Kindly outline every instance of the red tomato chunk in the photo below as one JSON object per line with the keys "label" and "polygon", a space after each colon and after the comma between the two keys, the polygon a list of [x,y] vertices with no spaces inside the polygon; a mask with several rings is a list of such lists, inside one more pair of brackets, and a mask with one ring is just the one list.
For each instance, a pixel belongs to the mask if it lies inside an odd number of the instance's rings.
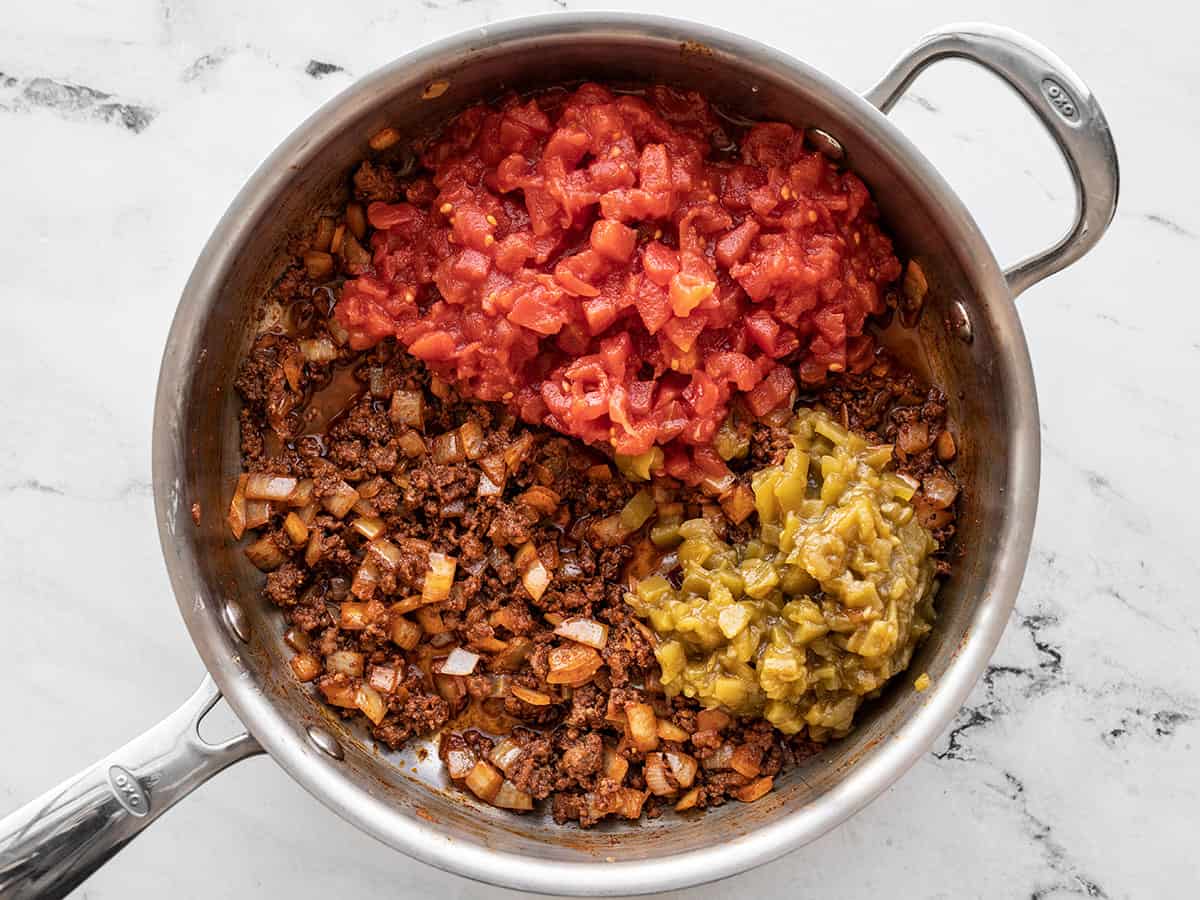
{"label": "red tomato chunk", "polygon": [[804,146],[802,131],[781,123],[758,123],[745,132],[736,155],[713,148],[729,140],[709,105],[699,96],[655,86],[644,96],[620,95],[590,83],[571,93],[559,92],[464,110],[422,154],[423,170],[406,189],[409,202],[369,205],[373,270],[345,284],[335,313],[357,350],[391,336],[471,397],[508,403],[523,418],[630,455],[668,444],[667,469],[691,482],[704,480],[708,446],[738,393],[756,416],[785,404],[795,388],[794,371],[806,382],[869,364],[872,346],[863,328],[869,315],[881,312],[900,267],[864,183]]}

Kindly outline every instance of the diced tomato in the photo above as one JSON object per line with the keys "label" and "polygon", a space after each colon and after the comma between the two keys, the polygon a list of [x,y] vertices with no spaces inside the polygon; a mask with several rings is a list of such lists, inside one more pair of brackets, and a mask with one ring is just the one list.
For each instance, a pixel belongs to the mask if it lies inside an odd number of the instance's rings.
{"label": "diced tomato", "polygon": [[657,85],[642,96],[619,95],[587,83],[547,104],[534,97],[468,107],[421,154],[422,169],[403,189],[406,202],[368,204],[370,265],[354,264],[364,275],[344,281],[334,315],[358,350],[392,337],[471,397],[506,402],[521,418],[632,454],[663,444],[668,473],[692,485],[729,471],[709,447],[736,394],[756,416],[788,403],[797,380],[820,381],[831,370],[861,371],[872,365],[874,343],[864,331],[868,317],[881,311],[901,268],[863,182],[804,145],[802,132],[783,123],[756,123],[742,141],[740,161],[714,160],[709,139],[719,121],[700,97]]}
{"label": "diced tomato", "polygon": [[617,314],[614,302],[605,296],[582,301],[582,307],[589,331],[593,336],[602,333],[615,321]]}
{"label": "diced tomato", "polygon": [[790,370],[786,366],[776,365],[757,386],[746,394],[746,402],[752,413],[757,416],[761,416],[777,408],[787,401],[795,387],[795,380]]}
{"label": "diced tomato", "polygon": [[655,335],[672,316],[669,298],[664,290],[645,280],[643,284],[638,291],[635,302],[637,310],[648,334]]}
{"label": "diced tomato", "polygon": [[408,345],[408,349],[411,354],[427,362],[434,362],[447,360],[453,358],[455,351],[455,342],[453,337],[445,332],[432,332],[418,338]]}
{"label": "diced tomato", "polygon": [[593,225],[590,238],[591,247],[599,254],[617,263],[627,262],[633,254],[636,244],[637,234],[635,230],[618,222],[600,218]]}
{"label": "diced tomato", "polygon": [[684,272],[680,272],[673,276],[670,283],[669,294],[674,315],[678,317],[688,317],[692,311],[712,295],[716,285],[715,281],[705,280],[695,275]]}
{"label": "diced tomato", "polygon": [[671,318],[663,327],[663,333],[671,342],[674,346],[685,353],[692,350],[706,322],[702,315],[685,318]]}
{"label": "diced tomato", "polygon": [[657,285],[665,288],[670,284],[672,277],[681,270],[678,251],[669,248],[657,241],[652,241],[644,248],[642,256],[643,266],[646,276]]}
{"label": "diced tomato", "polygon": [[547,291],[537,288],[533,288],[517,296],[507,317],[510,321],[543,335],[557,334],[568,320],[566,311],[556,297]]}

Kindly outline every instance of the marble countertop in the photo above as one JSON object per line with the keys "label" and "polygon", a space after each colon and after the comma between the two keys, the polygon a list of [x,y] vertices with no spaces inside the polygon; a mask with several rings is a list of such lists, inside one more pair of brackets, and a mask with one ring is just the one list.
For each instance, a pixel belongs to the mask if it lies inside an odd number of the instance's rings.
{"label": "marble countertop", "polygon": [[[1087,259],[1022,296],[1020,305],[1040,388],[1044,449],[1041,503],[1031,561],[1013,620],[991,666],[953,725],[908,775],[861,814],[809,847],[729,881],[688,892],[691,897],[762,895],[1097,898],[1194,896],[1200,873],[1195,843],[1200,805],[1200,562],[1197,518],[1186,510],[1200,476],[1200,307],[1192,294],[1200,224],[1194,153],[1200,138],[1200,57],[1194,51],[1194,16],[1168,0],[1129,6],[1101,0],[1084,12],[1033,0],[854,4],[866,35],[847,28],[841,4],[733,4],[661,0],[661,12],[699,19],[772,43],[857,88],[867,87],[902,49],[931,27],[968,16],[1012,25],[1055,48],[1095,89],[1116,134],[1124,178],[1122,205],[1108,237]],[[42,0],[10,6],[0,40],[0,331],[8,345],[0,355],[0,592],[10,613],[0,663],[9,723],[0,757],[0,813],[16,806],[137,734],[191,693],[203,671],[170,595],[154,526],[149,470],[152,399],[161,348],[182,286],[209,230],[255,166],[299,121],[359,75],[431,39],[505,16],[590,6],[573,0],[341,0],[335,3],[227,0]],[[77,892],[94,900],[247,896],[514,897],[435,870],[385,848],[324,809],[265,757],[235,766],[166,816]],[[924,76],[893,118],[943,171],[974,212],[1003,262],[1045,246],[1067,225],[1071,209],[1069,181],[1048,140],[1015,98],[981,72],[951,62]]]}

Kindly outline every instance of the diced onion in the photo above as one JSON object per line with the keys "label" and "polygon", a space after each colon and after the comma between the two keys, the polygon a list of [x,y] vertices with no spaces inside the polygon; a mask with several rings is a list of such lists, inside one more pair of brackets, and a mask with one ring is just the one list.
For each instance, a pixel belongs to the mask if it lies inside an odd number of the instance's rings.
{"label": "diced onion", "polygon": [[536,706],[544,706],[548,705],[552,702],[552,698],[543,692],[528,688],[514,683],[509,689],[510,693],[518,699],[528,704]]}
{"label": "diced onion", "polygon": [[533,805],[531,795],[521,791],[506,779],[501,785],[491,802],[498,807],[514,810],[531,810]]}
{"label": "diced onion", "polygon": [[508,675],[494,675],[490,677],[490,685],[487,695],[489,699],[497,699],[505,697],[509,694],[511,683],[511,677]]}
{"label": "diced onion", "polygon": [[369,500],[377,496],[380,491],[387,484],[387,480],[381,476],[377,476],[361,483],[356,486],[361,498]]}
{"label": "diced onion", "polygon": [[322,364],[332,362],[338,358],[338,350],[336,346],[328,337],[323,336],[318,338],[302,340],[299,343],[300,351],[308,362]]}
{"label": "diced onion", "polygon": [[603,547],[614,546],[621,543],[627,535],[621,520],[621,516],[619,513],[598,520],[591,524],[590,533],[596,543]]}
{"label": "diced onion", "polygon": [[749,779],[760,775],[762,752],[761,748],[743,744],[735,749],[730,758],[730,768]]}
{"label": "diced onion", "polygon": [[497,744],[489,755],[489,761],[507,775],[523,753],[523,747],[511,739],[506,737]]}
{"label": "diced onion", "polygon": [[357,631],[366,629],[368,625],[367,616],[367,610],[368,604],[363,602],[346,602],[341,604],[338,625],[339,629],[350,631]]}
{"label": "diced onion", "polygon": [[534,485],[521,494],[518,500],[544,516],[551,516],[556,512],[560,501],[560,496],[554,491],[542,485]]}
{"label": "diced onion", "polygon": [[608,626],[587,618],[572,618],[564,621],[553,630],[555,634],[596,649],[603,649],[607,643],[609,630]]}
{"label": "diced onion", "polygon": [[570,644],[552,649],[548,655],[549,672],[545,680],[550,684],[566,684],[578,687],[591,679],[603,664],[603,660],[594,649],[578,644]]}
{"label": "diced onion", "polygon": [[434,636],[446,633],[448,629],[442,619],[440,612],[427,608],[420,608],[415,613],[421,628],[428,635]]}
{"label": "diced onion", "polygon": [[301,652],[307,650],[311,644],[311,640],[308,634],[304,631],[296,627],[292,627],[287,630],[284,635],[285,642],[292,648]]}
{"label": "diced onion", "polygon": [[386,714],[386,705],[383,699],[375,689],[366,684],[361,684],[358,689],[355,704],[374,724],[378,725],[383,719]]}
{"label": "diced onion", "polygon": [[386,526],[382,519],[372,516],[362,516],[352,521],[352,528],[368,540],[372,541],[379,537],[385,530]]}
{"label": "diced onion", "polygon": [[759,799],[770,791],[773,785],[773,776],[765,776],[750,783],[731,792],[734,797],[743,802],[753,802]]}
{"label": "diced onion", "polygon": [[475,765],[477,761],[473,754],[468,749],[451,749],[445,755],[445,762],[449,776],[453,779],[458,780],[465,779]]}
{"label": "diced onion", "polygon": [[459,428],[459,435],[462,448],[466,458],[473,460],[479,459],[483,454],[485,445],[483,431],[478,422],[473,420],[465,423]]}
{"label": "diced onion", "polygon": [[261,527],[269,522],[272,514],[272,507],[269,501],[246,499],[245,504],[245,529],[253,529]]}
{"label": "diced onion", "polygon": [[394,692],[399,680],[399,674],[396,669],[389,666],[373,666],[370,671],[368,679],[368,684],[377,691],[385,694]]}
{"label": "diced onion", "polygon": [[435,686],[440,696],[453,706],[465,697],[467,693],[465,678],[438,673],[434,675]]}
{"label": "diced onion", "polygon": [[745,521],[755,509],[755,503],[753,491],[744,484],[740,484],[723,496],[720,501],[721,506],[726,516],[733,524],[738,525]]}
{"label": "diced onion", "polygon": [[695,758],[688,754],[675,751],[667,750],[663,754],[674,778],[682,788],[688,788],[693,784],[698,768],[698,764]]}
{"label": "diced onion", "polygon": [[[356,203],[350,203],[346,205],[345,215],[346,225],[358,240],[363,240],[366,235],[367,223],[365,213],[362,204]],[[378,133],[374,137],[376,138],[380,137]],[[396,133],[397,138],[400,136]]]}
{"label": "diced onion", "polygon": [[643,805],[649,793],[631,788],[621,788],[621,797],[620,812],[626,819],[635,820],[640,818]]}
{"label": "diced onion", "polygon": [[328,681],[318,685],[327,703],[334,706],[350,709],[357,708],[358,694],[357,686],[353,683],[339,683]]}
{"label": "diced onion", "polygon": [[247,514],[244,490],[249,476],[242,473],[239,477],[230,505],[227,521],[234,538],[239,541],[245,532]]}
{"label": "diced onion", "polygon": [[480,651],[487,653],[497,653],[507,649],[508,643],[495,637],[485,637],[470,642],[472,646]]}
{"label": "diced onion", "polygon": [[245,495],[247,499],[254,500],[285,501],[289,499],[298,483],[296,478],[278,476],[262,473],[254,473],[249,475],[245,487]]}
{"label": "diced onion", "polygon": [[527,455],[533,444],[533,435],[528,432],[523,432],[520,437],[513,441],[504,451],[504,462],[508,472],[516,472]]}
{"label": "diced onion", "polygon": [[491,659],[491,667],[493,671],[517,671],[534,648],[532,642],[529,638],[522,636],[515,636],[508,643],[508,648]]}
{"label": "diced onion", "polygon": [[644,752],[653,750],[658,747],[657,718],[653,709],[648,703],[630,703],[625,706],[626,726],[626,731],[630,740],[637,749]]}
{"label": "diced onion", "polygon": [[699,787],[695,787],[685,793],[674,806],[675,811],[680,812],[694,808],[698,802],[701,790]]}
{"label": "diced onion", "polygon": [[360,496],[352,507],[352,511],[362,517],[373,518],[378,516],[378,512],[375,506],[368,500]]}
{"label": "diced onion", "polygon": [[449,597],[455,574],[457,561],[438,552],[430,552],[428,567],[422,590],[422,599],[424,603],[433,603],[442,601]]}
{"label": "diced onion", "polygon": [[422,634],[420,626],[398,614],[392,614],[390,622],[390,636],[392,641],[404,650],[413,650],[420,641]]}
{"label": "diced onion", "polygon": [[402,554],[398,547],[386,538],[375,538],[367,547],[368,554],[375,562],[394,572],[402,563]]}
{"label": "diced onion", "polygon": [[350,589],[352,594],[362,600],[369,600],[373,595],[379,582],[379,573],[375,563],[368,558],[363,560],[356,572]]}
{"label": "diced onion", "polygon": [[294,656],[290,661],[290,665],[296,677],[299,681],[305,682],[313,680],[321,673],[322,669],[320,661],[310,653],[302,652]]}
{"label": "diced onion", "polygon": [[503,489],[502,484],[498,484],[492,481],[490,477],[485,473],[481,471],[478,483],[477,495],[482,498],[500,495]]}
{"label": "diced onion", "polygon": [[424,440],[414,431],[407,431],[399,437],[398,442],[400,450],[410,459],[416,458],[422,456],[426,453],[426,446]]}
{"label": "diced onion", "polygon": [[466,676],[472,674],[480,659],[479,655],[463,648],[455,647],[443,662],[439,670],[444,675]]}
{"label": "diced onion", "polygon": [[657,796],[665,796],[675,793],[676,787],[669,781],[663,753],[648,753],[645,758],[644,775],[647,787]]}
{"label": "diced onion", "polygon": [[711,771],[721,771],[730,769],[734,750],[733,746],[729,744],[722,744],[722,745],[710,751],[702,757],[702,764],[705,769]]}
{"label": "diced onion", "polygon": [[605,746],[603,754],[603,771],[605,776],[619,784],[624,780],[629,768],[629,762],[609,746]]}
{"label": "diced onion", "polygon": [[727,727],[731,724],[732,720],[728,713],[721,709],[713,708],[701,710],[696,716],[697,726],[697,730],[705,730],[720,731]]}
{"label": "diced onion", "polygon": [[368,390],[372,397],[376,399],[382,399],[388,396],[388,379],[386,371],[382,366],[370,367],[368,374]]}
{"label": "diced onion", "polygon": [[311,243],[314,249],[323,251],[328,250],[334,231],[334,221],[332,217],[328,216],[323,216],[318,219],[318,223],[316,231]]}
{"label": "diced onion", "polygon": [[245,549],[245,555],[260,571],[271,571],[279,567],[286,560],[286,556],[269,535],[264,535]]}
{"label": "diced onion", "polygon": [[466,786],[478,797],[487,802],[491,802],[496,796],[504,780],[503,775],[488,762],[479,760],[465,777]]}
{"label": "diced onion", "polygon": [[707,476],[701,481],[701,487],[710,495],[719,497],[735,485],[737,480],[735,474],[728,472],[719,477]]}
{"label": "diced onion", "polygon": [[328,512],[336,518],[341,519],[351,510],[359,499],[359,495],[357,491],[344,481],[339,481],[334,492],[321,498],[321,503]]}
{"label": "diced onion", "polygon": [[936,454],[940,460],[944,462],[952,460],[957,454],[957,447],[953,434],[948,430],[944,430],[938,436],[935,443]]}
{"label": "diced onion", "polygon": [[540,600],[550,583],[552,577],[541,561],[536,546],[531,542],[527,542],[517,552],[514,560],[521,575],[522,582],[530,596],[535,601]]}
{"label": "diced onion", "polygon": [[921,421],[903,423],[899,428],[896,435],[896,445],[904,454],[913,455],[923,452],[932,444],[932,437],[929,432],[928,423]]}
{"label": "diced onion", "polygon": [[922,483],[923,494],[929,506],[939,510],[948,508],[956,499],[958,492],[958,488],[950,479],[937,472],[925,477]]}
{"label": "diced onion", "polygon": [[336,651],[325,657],[325,667],[331,673],[339,673],[361,678],[364,670],[364,657],[362,653],[354,651]]}
{"label": "diced onion", "polygon": [[668,720],[660,719],[657,726],[657,733],[660,739],[674,741],[680,743],[687,741],[691,735],[684,729]]}
{"label": "diced onion", "polygon": [[507,478],[507,468],[502,454],[493,454],[479,458],[476,463],[480,469],[494,484],[502,486]]}
{"label": "diced onion", "polygon": [[432,456],[434,463],[441,465],[456,464],[464,461],[465,455],[460,435],[456,429],[445,433],[434,438],[432,446]]}
{"label": "diced onion", "polygon": [[327,279],[333,272],[333,258],[329,253],[318,250],[309,250],[302,255],[308,277],[315,281],[321,281]]}
{"label": "diced onion", "polygon": [[289,538],[294,545],[299,546],[307,543],[309,535],[309,529],[307,525],[296,512],[289,512],[284,520],[284,528]]}
{"label": "diced onion", "polygon": [[322,550],[322,543],[320,533],[315,530],[311,530],[304,556],[306,566],[313,567],[320,561]]}

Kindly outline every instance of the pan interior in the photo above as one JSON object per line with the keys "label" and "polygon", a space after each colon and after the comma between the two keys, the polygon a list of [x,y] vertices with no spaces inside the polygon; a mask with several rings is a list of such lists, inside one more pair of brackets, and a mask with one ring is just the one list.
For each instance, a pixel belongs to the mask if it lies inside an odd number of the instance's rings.
{"label": "pan interior", "polygon": [[[776,790],[755,804],[730,803],[699,817],[666,816],[637,826],[611,823],[589,830],[556,827],[548,817],[515,816],[475,802],[449,787],[430,744],[397,753],[375,746],[363,731],[347,727],[290,676],[279,613],[258,597],[263,579],[229,538],[223,519],[238,467],[238,399],[232,387],[237,367],[258,326],[262,299],[285,264],[288,237],[346,199],[347,176],[366,151],[367,138],[387,124],[409,135],[422,134],[476,98],[587,79],[620,84],[660,82],[700,91],[721,109],[754,119],[778,119],[824,129],[844,144],[847,163],[868,182],[902,258],[919,259],[932,289],[918,332],[934,378],[948,393],[960,446],[959,470],[966,486],[958,541],[968,549],[939,595],[939,624],[912,661],[911,676],[927,671],[938,686],[995,589],[1005,542],[1011,540],[1016,420],[1024,384],[1013,373],[1026,354],[994,261],[970,221],[931,197],[930,170],[912,166],[911,152],[853,96],[812,71],[756,46],[705,32],[705,43],[686,40],[670,25],[610,24],[606,27],[483,33],[474,41],[424,51],[363,81],[313,117],[255,176],[218,229],[188,286],[164,364],[155,477],[168,562],[182,609],[204,658],[238,710],[269,749],[290,745],[293,775],[300,764],[325,768],[325,784],[339,784],[345,800],[322,796],[346,815],[364,795],[381,802],[392,822],[368,828],[397,844],[397,834],[419,834],[463,848],[482,847],[547,861],[582,862],[644,860],[735,843],[786,814],[813,810],[900,732],[937,690],[919,696],[904,675],[862,712],[857,730],[779,781]],[[346,755],[342,763],[324,758],[303,739],[308,724],[321,724],[340,736]],[[244,645],[223,625],[220,612],[228,599],[241,604],[251,624],[252,640]],[[960,301],[971,313],[974,337],[970,344],[954,337],[955,305]],[[427,100],[432,82],[447,82],[445,93]],[[200,524],[190,522],[191,504],[200,503]],[[688,881],[717,875],[699,872]]]}

